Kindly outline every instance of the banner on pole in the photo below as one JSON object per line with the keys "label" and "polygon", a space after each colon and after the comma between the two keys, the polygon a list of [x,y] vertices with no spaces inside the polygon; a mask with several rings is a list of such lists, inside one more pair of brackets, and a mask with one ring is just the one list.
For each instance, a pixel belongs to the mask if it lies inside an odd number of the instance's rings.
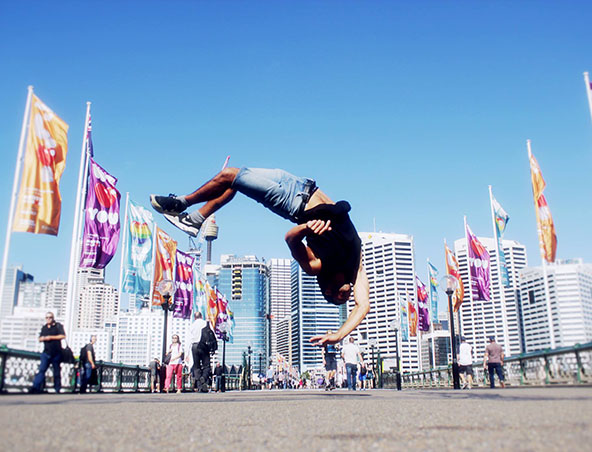
{"label": "banner on pole", "polygon": [[28,134],[21,181],[12,229],[17,232],[29,232],[39,234],[58,235],[61,211],[61,197],[59,189],[59,183],[65,167],[67,151],[67,134],[69,126],[41,101],[38,97],[33,94],[29,121]]}
{"label": "banner on pole", "polygon": [[111,260],[116,252],[120,234],[120,193],[115,187],[117,179],[108,173],[91,158],[90,159],[85,214],[85,219],[80,262],[80,268],[104,268]]}
{"label": "banner on pole", "polygon": [[417,304],[418,310],[418,329],[421,331],[429,331],[430,327],[430,314],[428,304],[428,294],[425,286],[417,276],[416,277]]}
{"label": "banner on pole", "polygon": [[460,271],[459,265],[455,255],[445,243],[445,248],[446,268],[447,274],[455,277],[458,281],[458,286],[455,292],[452,297],[453,309],[454,312],[457,312],[462,304],[464,299],[464,286]]}
{"label": "banner on pole", "polygon": [[407,300],[400,300],[399,304],[400,308],[400,318],[401,340],[404,341],[409,341],[409,332],[408,313]]}
{"label": "banner on pole", "polygon": [[177,249],[176,252],[176,266],[175,287],[174,304],[173,317],[177,318],[190,319],[192,310],[193,300],[193,267],[195,258]]}
{"label": "banner on pole", "polygon": [[469,273],[470,285],[472,292],[472,300],[477,300],[490,301],[490,255],[486,249],[472,232],[467,222],[466,227],[466,235],[468,248],[467,255],[469,266]]}
{"label": "banner on pole", "polygon": [[554,262],[556,257],[557,239],[554,224],[549,207],[543,192],[546,186],[539,166],[534,156],[529,149],[529,155],[533,193],[539,240],[539,245],[545,260],[550,263]]}
{"label": "banner on pole", "polygon": [[128,228],[125,232],[127,235],[125,254],[123,260],[124,264],[123,271],[122,292],[130,293],[142,296],[149,295],[150,291],[150,283],[152,278],[154,266],[152,259],[153,241],[152,233],[153,227],[153,218],[151,212],[130,200],[128,210]]}
{"label": "banner on pole", "polygon": [[167,234],[157,226],[156,231],[156,249],[154,267],[155,265],[153,285],[154,285],[152,305],[162,305],[164,300],[157,288],[159,282],[165,279],[174,281],[175,262],[177,243]]}
{"label": "banner on pole", "polygon": [[495,232],[496,232],[498,248],[497,252],[499,257],[501,282],[504,287],[509,287],[510,285],[508,269],[502,242],[504,233],[509,219],[508,215],[496,199],[492,195],[492,204],[494,215]]}
{"label": "banner on pole", "polygon": [[430,311],[431,315],[431,323],[438,323],[438,294],[437,290],[438,286],[438,270],[428,260],[429,286],[429,295],[431,307]]}
{"label": "banner on pole", "polygon": [[409,335],[413,337],[417,336],[418,324],[418,316],[417,311],[415,307],[415,304],[409,301],[408,304],[409,327]]}

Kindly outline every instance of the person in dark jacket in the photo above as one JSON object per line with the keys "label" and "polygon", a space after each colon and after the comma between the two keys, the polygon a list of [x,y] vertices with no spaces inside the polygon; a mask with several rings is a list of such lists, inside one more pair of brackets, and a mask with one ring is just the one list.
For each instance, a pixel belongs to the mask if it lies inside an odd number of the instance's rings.
{"label": "person in dark jacket", "polygon": [[53,371],[55,393],[59,393],[61,389],[61,359],[62,351],[61,340],[66,338],[63,326],[59,323],[55,321],[55,315],[51,312],[47,312],[45,318],[46,324],[42,327],[39,338],[39,342],[44,342],[44,349],[41,355],[41,361],[39,369],[34,379],[33,386],[30,391],[33,393],[41,393],[45,385],[45,373],[51,364]]}

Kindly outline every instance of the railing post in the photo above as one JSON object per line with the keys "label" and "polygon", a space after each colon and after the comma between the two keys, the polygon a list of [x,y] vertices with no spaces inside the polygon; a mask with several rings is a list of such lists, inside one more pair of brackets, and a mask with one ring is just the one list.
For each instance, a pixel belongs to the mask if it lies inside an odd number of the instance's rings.
{"label": "railing post", "polygon": [[102,392],[102,384],[103,366],[103,362],[99,360],[97,368],[98,383],[97,388],[97,392]]}
{"label": "railing post", "polygon": [[123,371],[123,367],[119,367],[117,374],[117,392],[122,392],[122,381]]}
{"label": "railing post", "polygon": [[548,358],[548,355],[544,354],[546,355],[543,356],[545,365],[544,364],[545,374],[545,384],[549,384],[550,382],[550,366]]}
{"label": "railing post", "polygon": [[520,372],[520,385],[524,385],[525,383],[526,378],[525,365],[524,361],[521,357],[519,360]]}
{"label": "railing post", "polygon": [[8,356],[8,355],[5,351],[1,351],[3,352],[0,352],[0,356],[2,357],[2,362],[0,366],[0,393],[4,393],[4,383],[5,377],[6,363]]}
{"label": "railing post", "polygon": [[134,392],[138,392],[139,388],[139,382],[140,366],[138,365],[136,366],[135,375],[134,388]]}
{"label": "railing post", "polygon": [[577,366],[577,380],[578,384],[582,383],[582,375],[584,372],[581,359],[578,348],[579,348],[579,344],[575,344],[574,348]]}

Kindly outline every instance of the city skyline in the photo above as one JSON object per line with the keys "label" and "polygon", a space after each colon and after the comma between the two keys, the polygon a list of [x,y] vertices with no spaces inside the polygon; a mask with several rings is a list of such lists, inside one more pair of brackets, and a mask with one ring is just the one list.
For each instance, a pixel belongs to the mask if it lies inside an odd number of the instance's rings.
{"label": "city skyline", "polygon": [[[3,74],[5,90],[0,108],[1,192],[9,198],[28,83],[34,85],[36,94],[70,125],[68,158],[62,184],[62,221],[58,238],[14,233],[8,266],[21,265],[38,280],[67,279],[75,190],[86,101],[92,101],[93,133],[96,160],[119,179],[119,191],[147,207],[149,192],[189,192],[215,173],[229,154],[231,165],[282,167],[297,174],[314,177],[331,198],[350,200],[357,231],[382,231],[413,235],[420,279],[427,280],[423,263],[428,257],[442,273],[444,266],[443,239],[451,243],[463,234],[463,214],[479,237],[491,235],[487,185],[510,216],[506,238],[526,245],[532,266],[540,262],[526,148],[529,137],[547,183],[545,193],[558,231],[558,258],[579,258],[592,262],[592,246],[585,239],[592,213],[586,206],[591,192],[583,183],[591,165],[590,143],[592,132],[582,74],[592,66],[587,55],[585,14],[550,3],[463,8],[464,1],[449,11],[429,2],[429,8],[382,4],[371,10],[360,5],[332,3],[285,6],[254,3],[248,8],[237,3],[230,11],[217,4],[136,7],[132,2],[122,6],[115,21],[108,8],[76,9],[63,5],[37,5],[33,11],[18,4],[7,5],[0,21],[1,37],[21,36],[13,46],[0,48],[0,56],[12,69]],[[270,259],[290,256],[282,238],[289,225],[240,196],[216,215],[220,231],[214,254],[256,255]],[[38,46],[47,20],[53,22],[53,38],[64,50],[46,55]],[[106,271],[106,281],[117,287],[119,251]],[[188,239],[159,218],[158,223],[184,247]],[[158,38],[152,28],[132,23],[151,23],[159,17]],[[100,30],[106,20],[112,25],[109,34]]]}

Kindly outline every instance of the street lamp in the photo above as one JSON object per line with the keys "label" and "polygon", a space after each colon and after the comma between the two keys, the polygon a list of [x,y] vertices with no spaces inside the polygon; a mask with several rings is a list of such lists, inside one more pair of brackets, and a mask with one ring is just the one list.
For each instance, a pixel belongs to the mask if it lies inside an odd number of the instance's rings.
{"label": "street lamp", "polygon": [[395,374],[396,382],[396,387],[399,392],[402,389],[401,384],[400,363],[399,356],[399,344],[398,333],[399,331],[397,322],[393,321],[391,324],[391,328],[394,329],[396,342],[395,341],[396,361],[396,376]]}
{"label": "street lamp", "polygon": [[252,369],[251,364],[252,346],[251,342],[249,342],[248,345],[248,389],[250,390],[252,387]]}
{"label": "street lamp", "polygon": [[173,308],[170,304],[170,299],[173,294],[174,290],[174,284],[172,280],[164,279],[158,283],[156,288],[163,298],[163,302],[161,306],[164,312],[163,342],[162,353],[162,362],[164,363],[166,352],[167,334],[167,330],[168,312]]}
{"label": "street lamp", "polygon": [[452,354],[452,363],[453,385],[453,389],[460,389],[459,365],[458,365],[455,341],[455,337],[454,314],[452,304],[452,296],[457,289],[459,284],[459,282],[457,278],[451,275],[447,274],[440,281],[440,286],[443,287],[448,297],[448,303],[450,319],[451,350]]}
{"label": "street lamp", "polygon": [[222,357],[222,372],[220,388],[220,392],[225,392],[225,370],[226,372],[225,363],[225,345],[228,340],[227,332],[228,328],[227,322],[223,322],[219,325],[219,329],[222,333],[223,346]]}

